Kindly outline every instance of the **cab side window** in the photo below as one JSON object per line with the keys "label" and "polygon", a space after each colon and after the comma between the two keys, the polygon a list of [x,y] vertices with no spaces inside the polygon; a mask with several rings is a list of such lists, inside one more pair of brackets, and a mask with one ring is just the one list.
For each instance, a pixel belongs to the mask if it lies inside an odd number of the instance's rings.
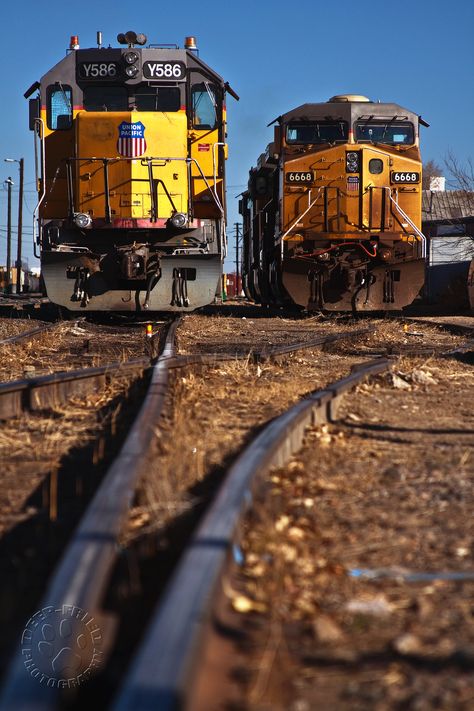
{"label": "cab side window", "polygon": [[217,124],[217,101],[214,87],[207,82],[194,84],[192,88],[192,106],[193,126],[198,129],[213,129]]}
{"label": "cab side window", "polygon": [[60,84],[56,84],[48,87],[47,98],[47,125],[50,130],[66,130],[71,128],[73,116],[72,103],[72,90],[70,86]]}

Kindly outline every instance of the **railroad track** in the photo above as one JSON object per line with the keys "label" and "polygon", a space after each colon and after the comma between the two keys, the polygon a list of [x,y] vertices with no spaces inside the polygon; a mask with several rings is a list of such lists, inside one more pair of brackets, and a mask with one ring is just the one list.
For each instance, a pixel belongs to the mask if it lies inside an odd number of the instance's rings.
{"label": "railroad track", "polygon": [[[118,554],[116,542],[123,522],[128,513],[136,482],[144,462],[144,457],[163,407],[168,375],[166,360],[174,355],[174,339],[178,321],[174,321],[171,325],[162,354],[155,365],[146,398],[123,446],[97,491],[49,584],[41,609],[51,606],[57,609],[70,605],[86,610],[102,620],[102,628],[107,624],[100,612],[100,605],[112,567]],[[37,680],[28,674],[25,679],[24,659],[17,658],[7,679],[0,705],[6,709],[55,708],[60,689],[39,684]],[[102,370],[98,377],[105,375]]]}
{"label": "railroad track", "polygon": [[101,389],[106,382],[118,374],[131,370],[144,369],[150,366],[150,359],[145,357],[115,362],[98,367],[59,372],[37,377],[5,382],[0,384],[0,421],[20,416],[24,413],[44,410],[64,404],[73,396],[82,396]]}
{"label": "railroad track", "polygon": [[[355,369],[351,375],[307,397],[265,429],[231,468],[215,502],[198,528],[156,615],[150,623],[147,639],[135,658],[120,693],[115,700],[115,708],[173,708],[185,701],[188,685],[196,670],[196,652],[200,647],[221,576],[236,539],[238,520],[245,511],[251,489],[270,467],[284,463],[301,444],[307,425],[333,420],[341,396],[368,376],[388,369],[394,361],[388,358],[379,358]],[[373,328],[327,335],[288,345],[236,353],[205,353],[177,356],[173,344],[177,325],[175,321],[167,338],[164,350],[154,366],[148,394],[119,455],[107,473],[53,577],[42,604],[60,609],[68,605],[86,611],[98,622],[103,634],[104,649],[114,643],[113,625],[101,608],[112,570],[119,553],[116,542],[129,511],[136,483],[145,465],[145,455],[155,435],[164,404],[171,370],[192,365],[214,365],[220,361],[248,359],[258,362],[281,358],[292,352],[367,335]],[[26,674],[23,660],[17,658],[7,678],[1,708],[55,708],[62,702],[59,688],[39,685],[37,680]],[[105,367],[84,377],[95,387],[111,372]],[[30,382],[30,393],[41,390],[45,385],[41,378]],[[143,358],[139,363],[125,364],[125,368],[144,366]]]}
{"label": "railroad track", "polygon": [[25,340],[29,340],[50,330],[57,327],[57,323],[51,323],[42,325],[30,330],[0,340],[0,346],[9,345],[14,343],[18,343]]}
{"label": "railroad track", "polygon": [[[70,543],[59,567],[54,574],[41,606],[54,606],[57,610],[68,603],[85,610],[101,623],[107,643],[111,643],[108,622],[100,610],[111,572],[119,552],[116,541],[129,511],[136,483],[145,464],[147,451],[156,431],[165,400],[170,371],[194,363],[213,365],[219,359],[231,360],[249,358],[249,354],[240,353],[199,355],[195,358],[176,357],[174,340],[178,324],[176,320],[171,326],[161,355],[154,366],[147,396],[120,453],[109,469],[84,516],[74,537]],[[100,387],[105,377],[109,377],[119,369],[145,367],[144,358],[132,362],[52,375],[30,380],[3,384],[5,403],[2,409],[8,415],[14,412],[16,406],[18,415],[25,405],[42,408],[70,395],[87,389]],[[33,700],[37,708],[53,708],[58,701],[58,688],[38,687],[38,680],[28,677],[26,684],[23,660],[17,660],[7,679],[2,707],[30,708]],[[342,339],[362,337],[374,329],[367,328],[352,332],[319,336],[309,341],[252,352],[253,360],[276,358],[310,347],[319,346]]]}
{"label": "railroad track", "polygon": [[283,466],[301,446],[308,426],[334,420],[340,397],[370,376],[383,372],[392,366],[393,361],[385,358],[357,366],[349,376],[305,398],[266,427],[241,455],[229,471],[215,499],[183,555],[181,562],[151,622],[144,642],[136,655],[130,672],[126,678],[113,706],[114,711],[124,711],[135,709],[169,711],[186,707],[193,695],[192,681],[197,672],[207,625],[211,625],[213,608],[225,575],[226,566],[239,542],[239,522],[251,504],[253,491],[272,467]]}

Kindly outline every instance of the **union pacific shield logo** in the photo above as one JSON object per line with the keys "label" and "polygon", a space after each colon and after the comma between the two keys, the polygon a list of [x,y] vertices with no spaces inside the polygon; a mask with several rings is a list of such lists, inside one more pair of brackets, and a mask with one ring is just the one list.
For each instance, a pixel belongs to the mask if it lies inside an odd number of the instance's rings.
{"label": "union pacific shield logo", "polygon": [[119,132],[119,136],[117,144],[117,148],[120,155],[129,158],[135,158],[144,154],[147,146],[144,135],[145,127],[141,121],[137,122],[127,122],[123,121],[118,128]]}

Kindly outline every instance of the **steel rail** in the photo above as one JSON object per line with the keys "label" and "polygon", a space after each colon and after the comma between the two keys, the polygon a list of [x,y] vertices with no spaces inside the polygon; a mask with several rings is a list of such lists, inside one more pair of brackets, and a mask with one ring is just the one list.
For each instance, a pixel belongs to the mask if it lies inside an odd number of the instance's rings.
{"label": "steel rail", "polygon": [[[168,369],[165,362],[173,355],[176,329],[180,321],[174,320],[170,327],[162,355],[154,366],[151,381],[143,404],[118,455],[108,470],[55,571],[40,606],[63,609],[67,605],[86,612],[95,619],[101,620],[103,636],[107,636],[107,618],[101,616],[100,606],[119,552],[117,540],[131,505],[137,481],[144,468],[146,454],[152,442],[159,417],[163,409],[168,383]],[[41,683],[25,669],[25,660],[19,652],[13,661],[6,678],[0,702],[0,708],[9,711],[46,711],[57,707],[60,702],[61,688]]]}
{"label": "steel rail", "polygon": [[191,687],[197,668],[206,626],[211,619],[213,601],[219,590],[219,584],[238,532],[238,525],[244,512],[251,504],[252,490],[272,466],[284,466],[293,453],[301,447],[306,429],[310,425],[333,420],[340,397],[368,376],[387,370],[394,361],[384,358],[356,366],[350,375],[320,391],[314,392],[268,425],[242,454],[231,468],[212,505],[191,541],[154,615],[143,643],[132,663],[131,668],[112,707],[116,711],[150,711],[154,709],[169,711],[185,707],[191,693]]}
{"label": "steel rail", "polygon": [[19,295],[13,294],[0,294],[0,307],[11,307],[20,310],[24,307],[29,306],[39,307],[43,304],[51,303],[47,297],[31,295],[32,294],[23,294]]}
{"label": "steel rail", "polygon": [[434,326],[453,333],[464,333],[468,335],[474,333],[474,316],[462,317],[466,320],[471,319],[472,321],[471,325],[463,323],[454,316],[451,321],[446,320],[442,321],[437,321],[435,316],[429,316],[425,317],[421,316],[408,316],[408,315],[403,318],[407,321],[426,326]]}
{"label": "steel rail", "polygon": [[68,400],[71,396],[85,394],[104,386],[107,377],[127,370],[139,368],[146,368],[150,366],[150,358],[142,357],[127,361],[109,363],[102,366],[77,370],[63,371],[37,377],[0,383],[0,420],[4,420],[19,416],[26,411],[35,411],[62,404]]}
{"label": "steel rail", "polygon": [[246,352],[218,353],[220,352],[183,355],[178,355],[168,362],[168,368],[178,368],[190,365],[212,365],[219,362],[223,362],[243,360],[250,360],[254,362],[261,362],[278,358],[278,357],[309,348],[347,339],[354,339],[375,332],[376,328],[373,326],[350,332],[349,331],[326,335],[321,335],[307,341],[290,344],[264,349],[260,351],[256,350],[251,350]]}
{"label": "steel rail", "polygon": [[13,336],[8,337],[4,339],[0,340],[0,346],[6,345],[22,341],[48,331],[58,326],[58,323],[49,323],[51,324],[46,324]]}
{"label": "steel rail", "polygon": [[444,357],[449,357],[458,355],[465,352],[474,350],[474,339],[470,339],[459,346],[451,350],[440,353]]}

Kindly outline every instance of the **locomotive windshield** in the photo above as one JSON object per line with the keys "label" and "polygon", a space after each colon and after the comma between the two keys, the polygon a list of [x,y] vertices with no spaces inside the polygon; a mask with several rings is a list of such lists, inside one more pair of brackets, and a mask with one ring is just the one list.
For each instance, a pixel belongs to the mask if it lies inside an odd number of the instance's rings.
{"label": "locomotive windshield", "polygon": [[142,85],[134,88],[129,95],[125,86],[90,86],[85,88],[83,102],[86,111],[127,111],[133,109],[144,111],[172,112],[179,111],[181,104],[179,87],[157,87]]}
{"label": "locomotive windshield", "polygon": [[126,87],[122,86],[89,86],[84,89],[83,99],[84,109],[87,111],[123,111],[128,110],[128,95]]}
{"label": "locomotive windshield", "polygon": [[317,121],[312,122],[300,122],[287,125],[286,138],[288,144],[318,144],[340,142],[346,142],[348,138],[348,124],[344,121]]}
{"label": "locomotive windshield", "polygon": [[413,124],[404,122],[382,121],[367,121],[357,123],[355,129],[355,140],[358,142],[370,142],[387,144],[392,145],[410,145],[414,143],[414,131]]}
{"label": "locomotive windshield", "polygon": [[161,87],[143,86],[135,89],[134,104],[139,111],[153,111],[172,112],[179,111],[181,105],[180,96],[180,91],[179,87]]}

